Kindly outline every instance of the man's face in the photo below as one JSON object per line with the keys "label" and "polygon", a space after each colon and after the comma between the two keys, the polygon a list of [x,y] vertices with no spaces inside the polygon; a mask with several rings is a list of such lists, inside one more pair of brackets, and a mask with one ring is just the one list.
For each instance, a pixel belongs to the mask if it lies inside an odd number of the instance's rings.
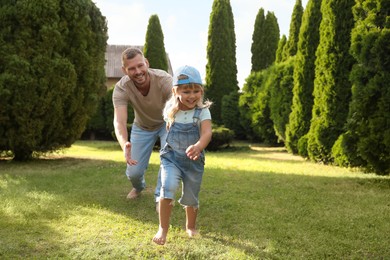
{"label": "man's face", "polygon": [[137,54],[134,58],[125,60],[123,65],[122,70],[125,74],[129,76],[132,81],[137,85],[142,85],[146,82],[147,82],[149,76],[148,73],[149,64],[147,60],[141,55]]}

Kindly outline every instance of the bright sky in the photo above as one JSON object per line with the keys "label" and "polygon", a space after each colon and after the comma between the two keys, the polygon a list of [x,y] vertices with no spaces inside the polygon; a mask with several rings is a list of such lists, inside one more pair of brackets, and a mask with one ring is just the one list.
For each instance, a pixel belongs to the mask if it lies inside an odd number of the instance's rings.
{"label": "bright sky", "polygon": [[[123,45],[144,45],[148,23],[150,16],[156,14],[158,15],[164,36],[165,49],[169,56],[174,71],[182,65],[190,65],[196,67],[205,79],[205,69],[207,62],[207,40],[209,23],[213,0],[199,0],[195,1],[173,0],[93,0],[107,20],[108,24],[108,44]],[[241,89],[251,71],[251,51],[252,37],[256,16],[260,8],[274,13],[278,21],[281,37],[284,33],[288,37],[290,22],[295,0],[230,0],[234,19],[236,39],[237,77]],[[301,0],[304,9],[308,0]]]}

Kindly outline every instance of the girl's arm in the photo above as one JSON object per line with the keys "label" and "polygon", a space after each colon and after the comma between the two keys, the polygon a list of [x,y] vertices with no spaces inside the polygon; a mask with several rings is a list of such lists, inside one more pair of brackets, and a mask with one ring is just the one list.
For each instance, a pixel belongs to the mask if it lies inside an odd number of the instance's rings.
{"label": "girl's arm", "polygon": [[207,146],[211,140],[212,136],[212,125],[211,120],[204,120],[201,122],[201,126],[200,139],[195,144],[190,146],[186,149],[186,153],[189,158],[193,160],[197,160],[199,157],[201,153]]}

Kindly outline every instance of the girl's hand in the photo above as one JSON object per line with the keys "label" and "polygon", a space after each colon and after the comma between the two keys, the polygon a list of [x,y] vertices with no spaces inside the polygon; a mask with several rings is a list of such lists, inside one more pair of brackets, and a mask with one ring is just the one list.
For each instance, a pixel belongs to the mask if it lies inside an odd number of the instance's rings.
{"label": "girl's hand", "polygon": [[136,165],[138,161],[131,159],[131,144],[130,142],[126,142],[124,146],[124,156],[127,163],[127,164],[132,165]]}
{"label": "girl's hand", "polygon": [[189,146],[186,150],[186,154],[188,158],[192,160],[196,160],[200,158],[201,151],[196,145],[193,145]]}

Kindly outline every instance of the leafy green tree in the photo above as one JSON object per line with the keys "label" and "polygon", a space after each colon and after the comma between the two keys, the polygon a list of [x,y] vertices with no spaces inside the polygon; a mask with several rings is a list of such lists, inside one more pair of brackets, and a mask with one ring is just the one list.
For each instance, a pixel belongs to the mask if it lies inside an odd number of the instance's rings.
{"label": "leafy green tree", "polygon": [[315,64],[314,99],[310,129],[308,133],[308,154],[311,160],[327,162],[331,162],[331,149],[336,140],[343,130],[348,114],[348,107],[351,97],[351,83],[349,80],[349,76],[354,60],[349,51],[351,40],[351,33],[354,23],[352,12],[352,7],[356,1],[352,0],[322,0],[321,11],[323,15],[320,26],[320,39],[318,48],[316,52],[317,58]]}
{"label": "leafy green tree", "polygon": [[279,40],[280,34],[279,26],[276,18],[273,12],[267,12],[266,18],[264,15],[264,11],[261,7],[256,18],[254,32],[252,38],[252,45],[251,49],[252,53],[252,71],[259,71],[265,69],[269,67],[274,63]]}
{"label": "leafy green tree", "polygon": [[246,80],[246,83],[243,88],[243,93],[239,99],[239,108],[242,127],[247,131],[247,138],[254,141],[263,142],[272,145],[277,144],[277,137],[274,130],[273,123],[270,117],[270,108],[269,104],[270,98],[270,89],[269,91],[271,76],[271,68],[257,72],[252,72]]}
{"label": "leafy green tree", "polygon": [[236,92],[232,92],[228,95],[223,96],[222,103],[222,118],[224,126],[232,130],[233,130],[236,139],[244,139],[246,138],[246,134],[244,129],[241,125],[239,118],[240,118],[240,114],[238,109],[239,103],[239,99],[240,93]]}
{"label": "leafy green tree", "polygon": [[273,122],[271,118],[270,104],[270,80],[272,80],[271,76],[271,68],[263,71],[256,77],[260,77],[261,83],[260,87],[258,90],[253,103],[253,107],[252,120],[251,125],[254,131],[256,138],[267,144],[272,145],[277,144],[277,139],[278,139],[274,130],[274,126]]}
{"label": "leafy green tree", "polygon": [[277,63],[281,62],[285,60],[284,55],[284,48],[287,42],[287,37],[284,35],[281,36],[283,37],[279,40],[278,45],[278,47],[276,53],[276,57],[275,62]]}
{"label": "leafy green tree", "polygon": [[210,21],[208,35],[207,56],[205,96],[214,102],[211,110],[213,117],[213,121],[218,124],[222,124],[222,100],[223,96],[239,90],[237,78],[236,51],[236,39],[234,29],[234,23],[232,10],[229,0],[214,0],[210,17]]}
{"label": "leafy green tree", "polygon": [[147,29],[145,43],[143,52],[145,56],[148,60],[151,68],[159,69],[163,70],[168,71],[168,62],[164,42],[164,37],[160,22],[158,16],[155,14],[150,17]]}
{"label": "leafy green tree", "polygon": [[322,16],[321,13],[321,1],[315,0],[310,0],[308,2],[302,18],[302,23],[300,31],[293,78],[294,78],[293,97],[291,112],[289,116],[289,122],[286,128],[286,146],[289,152],[294,153],[298,153],[298,140],[309,131],[313,102],[313,92],[315,73],[315,54],[319,41],[319,29]]}
{"label": "leafy green tree", "polygon": [[261,72],[252,72],[248,77],[243,87],[242,93],[239,97],[239,104],[238,108],[240,116],[239,119],[240,124],[244,130],[245,134],[245,138],[254,141],[261,141],[256,139],[256,136],[253,130],[252,125],[253,103],[256,96],[256,92],[259,87],[262,83],[262,78],[259,80]]}
{"label": "leafy green tree", "polygon": [[284,47],[284,59],[286,60],[287,58],[295,55],[297,51],[297,46],[299,37],[299,33],[302,21],[303,11],[302,3],[301,0],[296,0],[295,6],[294,6],[290,24],[289,32],[289,36],[286,44]]}
{"label": "leafy green tree", "polygon": [[293,82],[293,78],[295,57],[290,57],[287,61],[276,64],[270,68],[270,77],[268,81],[270,93],[270,99],[269,103],[270,109],[270,117],[273,122],[274,129],[279,141],[284,143],[286,138],[285,135],[286,126],[288,122],[289,115],[291,111]]}
{"label": "leafy green tree", "polygon": [[346,131],[338,140],[338,144],[334,146],[332,151],[336,162],[340,165],[365,166],[368,170],[381,174],[390,174],[390,90],[389,86],[390,78],[390,23],[389,19],[390,7],[390,2],[382,0],[357,0],[353,10],[356,23],[352,33],[351,52],[357,62],[353,67],[351,75],[351,80],[353,84],[352,91],[352,100],[350,105]]}
{"label": "leafy green tree", "polygon": [[0,67],[0,151],[4,152],[11,151],[15,160],[25,160],[31,158],[34,153],[50,152],[70,145],[81,136],[87,121],[96,108],[98,97],[105,88],[104,56],[106,48],[107,32],[106,22],[99,10],[91,0],[68,1],[52,0],[23,1],[3,0],[0,9],[0,52],[2,59]]}

